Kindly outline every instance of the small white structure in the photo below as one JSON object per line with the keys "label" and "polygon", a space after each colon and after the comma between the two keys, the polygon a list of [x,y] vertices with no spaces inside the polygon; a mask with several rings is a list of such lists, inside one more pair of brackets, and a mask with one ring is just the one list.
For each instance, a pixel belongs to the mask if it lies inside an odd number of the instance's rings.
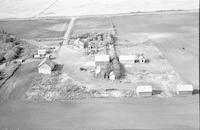
{"label": "small white structure", "polygon": [[143,55],[140,55],[138,58],[139,62],[141,63],[145,63],[145,59]]}
{"label": "small white structure", "polygon": [[21,59],[16,59],[15,61],[19,63],[22,63],[24,61]]}
{"label": "small white structure", "polygon": [[120,63],[124,64],[126,67],[131,67],[132,65],[133,64],[134,64],[136,59],[136,55],[120,55],[119,58]]}
{"label": "small white structure", "polygon": [[34,58],[38,59],[36,58],[40,58],[40,55],[36,54],[35,53]]}
{"label": "small white structure", "polygon": [[83,49],[84,47],[84,42],[82,42],[79,38],[75,40],[74,43],[77,47],[78,45],[78,48]]}
{"label": "small white structure", "polygon": [[51,74],[51,73],[55,66],[55,63],[47,58],[45,58],[38,66],[38,72],[44,74]]}
{"label": "small white structure", "polygon": [[147,85],[145,86],[137,86],[136,91],[136,95],[139,96],[151,96],[152,94],[152,86],[151,85]]}
{"label": "small white structure", "polygon": [[101,67],[100,66],[96,66],[95,74],[96,76],[101,73]]}
{"label": "small white structure", "polygon": [[46,58],[50,58],[50,54],[46,54],[45,57]]}
{"label": "small white structure", "polygon": [[43,56],[47,53],[47,50],[45,49],[39,49],[38,51],[38,55]]}
{"label": "small white structure", "polygon": [[103,66],[107,64],[110,60],[110,59],[109,55],[95,55],[95,65],[98,66]]}
{"label": "small white structure", "polygon": [[193,91],[193,86],[188,84],[184,85],[180,84],[178,86],[177,84],[176,91],[177,95],[192,95]]}
{"label": "small white structure", "polygon": [[112,81],[116,80],[115,79],[115,76],[113,70],[109,75],[109,79]]}

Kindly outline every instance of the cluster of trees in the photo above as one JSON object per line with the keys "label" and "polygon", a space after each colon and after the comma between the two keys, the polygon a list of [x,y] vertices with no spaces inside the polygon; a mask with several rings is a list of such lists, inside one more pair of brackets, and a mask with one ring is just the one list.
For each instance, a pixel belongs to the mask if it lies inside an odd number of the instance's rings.
{"label": "cluster of trees", "polygon": [[110,52],[109,54],[111,59],[110,63],[106,66],[106,75],[107,77],[110,73],[110,72],[114,71],[113,72],[115,76],[115,79],[120,79],[122,75],[121,69],[122,71],[118,56],[117,54],[115,45],[116,39],[114,36],[115,35],[109,34],[108,36],[107,34],[106,42],[108,43]]}
{"label": "cluster of trees", "polygon": [[1,42],[0,47],[1,50],[0,55],[0,62],[7,61],[12,61],[12,60],[17,58],[20,55],[21,51],[23,48],[19,46],[20,42],[21,41],[17,41],[15,36],[11,34],[9,34],[3,30],[0,30],[0,38]]}
{"label": "cluster of trees", "polygon": [[5,75],[4,72],[0,71],[0,80],[4,79]]}
{"label": "cluster of trees", "polygon": [[4,43],[13,42],[17,39],[16,38],[14,35],[10,34],[3,30],[0,30],[0,40]]}

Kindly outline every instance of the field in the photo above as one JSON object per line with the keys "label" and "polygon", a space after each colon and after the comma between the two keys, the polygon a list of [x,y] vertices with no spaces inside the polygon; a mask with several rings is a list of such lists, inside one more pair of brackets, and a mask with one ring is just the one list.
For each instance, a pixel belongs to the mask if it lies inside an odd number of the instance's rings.
{"label": "field", "polygon": [[199,19],[198,13],[185,13],[181,14],[166,14],[161,15],[157,14],[153,15],[140,16],[114,17],[113,21],[116,26],[120,39],[119,37],[120,42],[129,44],[132,43],[141,43],[151,39],[154,44],[162,52],[163,56],[167,58],[169,63],[170,63],[176,72],[180,75],[182,80],[187,83],[193,84],[196,89],[199,89],[199,59],[198,60],[199,54],[198,52],[199,48],[199,43],[198,45],[199,38],[198,34],[199,30],[198,27],[199,21],[196,19]]}
{"label": "field", "polygon": [[112,31],[112,26],[110,24],[110,19],[105,17],[93,17],[91,18],[80,18],[76,20],[74,26],[73,30],[72,35],[75,34],[81,33],[94,32],[107,32]]}
{"label": "field", "polygon": [[[199,82],[198,65],[199,49],[198,36],[199,28],[198,13],[169,13],[122,16],[117,16],[111,17],[117,31],[118,40],[116,44],[118,54],[133,54],[144,53],[145,58],[149,59],[149,63],[141,64],[137,63],[131,68],[126,68],[127,76],[124,82],[118,81],[114,82],[106,80],[94,78],[92,74],[88,72],[80,71],[81,66],[94,60],[94,56],[85,56],[83,50],[70,49],[67,45],[63,45],[58,51],[56,62],[63,65],[62,74],[65,74],[77,81],[82,85],[94,89],[114,89],[112,88],[132,90],[139,84],[151,84],[154,89],[160,89],[165,92],[165,96],[154,96],[147,98],[131,97],[133,98],[93,98],[78,100],[46,102],[47,101],[35,102],[25,100],[25,94],[30,87],[34,78],[38,76],[36,62],[32,62],[24,64],[22,66],[0,91],[0,100],[6,100],[0,106],[0,129],[11,129],[15,128],[20,129],[64,129],[68,128],[77,129],[105,129],[114,129],[119,128],[134,129],[195,129],[199,129]],[[76,20],[72,33],[82,32],[111,30],[110,18],[106,17],[100,18],[81,18]],[[179,83],[187,83],[192,84],[197,91],[195,95],[184,97],[174,96],[168,91]],[[25,38],[38,38],[38,31],[37,33],[30,34]],[[46,30],[42,23],[38,28],[44,28],[41,30]],[[51,38],[51,34],[47,36],[41,33],[44,38],[48,37]],[[25,35],[19,28],[19,34]],[[27,27],[27,32],[32,31]],[[51,26],[55,25],[52,22]]]}
{"label": "field", "polygon": [[12,21],[0,21],[0,30],[5,30],[10,33],[12,33],[21,38],[28,39],[34,39],[51,38],[58,38],[63,37],[66,29],[70,20],[66,19],[39,19],[41,20],[36,20]]}

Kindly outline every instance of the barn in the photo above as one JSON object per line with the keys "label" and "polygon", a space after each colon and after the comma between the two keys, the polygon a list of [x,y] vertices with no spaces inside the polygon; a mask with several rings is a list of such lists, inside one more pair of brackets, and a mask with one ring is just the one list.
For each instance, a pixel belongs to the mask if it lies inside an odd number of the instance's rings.
{"label": "barn", "polygon": [[95,66],[101,66],[102,67],[106,65],[110,60],[110,59],[109,55],[95,55]]}
{"label": "barn", "polygon": [[130,66],[135,63],[136,57],[135,55],[120,55],[119,58],[120,63],[124,64],[123,65],[128,67],[129,66]]}
{"label": "barn", "polygon": [[55,66],[55,63],[49,59],[47,58],[45,58],[38,66],[38,72],[44,74],[51,74],[51,73]]}
{"label": "barn", "polygon": [[137,86],[136,91],[136,95],[139,96],[151,96],[152,94],[152,86],[150,85],[143,85],[141,86]]}
{"label": "barn", "polygon": [[178,86],[177,84],[176,91],[177,95],[192,95],[193,91],[193,86],[190,84],[179,84]]}

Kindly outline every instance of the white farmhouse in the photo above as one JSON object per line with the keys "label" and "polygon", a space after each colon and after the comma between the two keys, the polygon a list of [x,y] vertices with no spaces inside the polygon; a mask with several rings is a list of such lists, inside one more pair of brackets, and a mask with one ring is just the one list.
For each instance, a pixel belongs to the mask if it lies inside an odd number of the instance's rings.
{"label": "white farmhouse", "polygon": [[120,55],[119,58],[120,63],[124,64],[127,68],[128,67],[130,66],[131,67],[133,63],[134,65],[136,58],[136,56],[134,55]]}
{"label": "white farmhouse", "polygon": [[38,72],[44,74],[51,74],[51,73],[55,66],[55,63],[47,58],[45,58],[38,66]]}
{"label": "white farmhouse", "polygon": [[109,55],[95,55],[95,66],[105,66],[110,60],[110,59]]}

